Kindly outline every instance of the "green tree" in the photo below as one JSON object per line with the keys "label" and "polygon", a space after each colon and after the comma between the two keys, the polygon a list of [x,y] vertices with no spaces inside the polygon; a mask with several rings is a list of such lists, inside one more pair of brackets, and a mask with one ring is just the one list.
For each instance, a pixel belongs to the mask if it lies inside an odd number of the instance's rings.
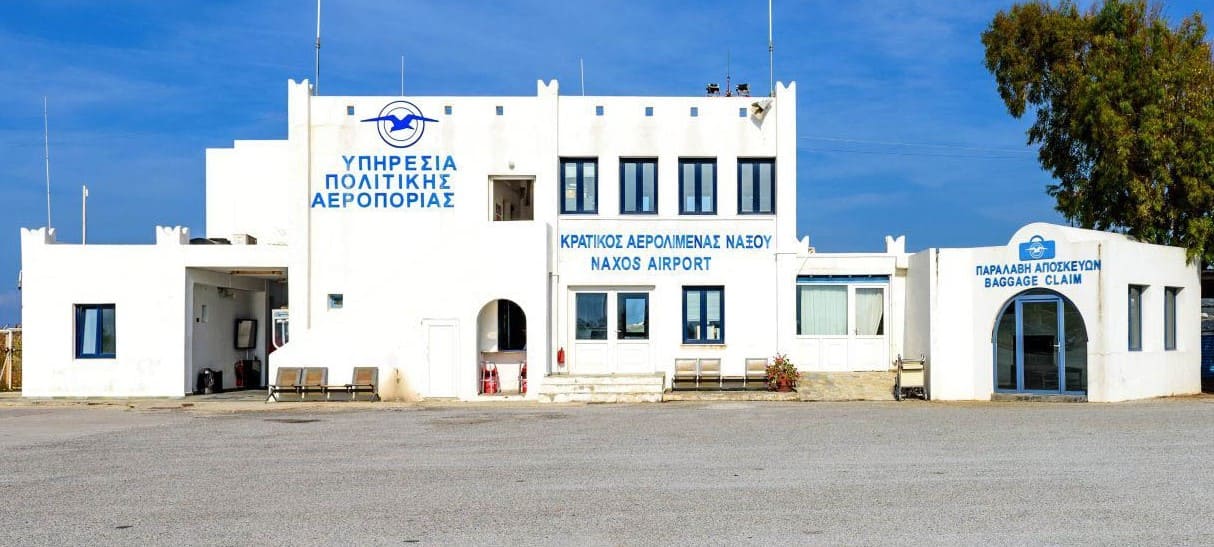
{"label": "green tree", "polygon": [[1039,0],[1021,3],[997,14],[982,36],[988,69],[995,76],[999,93],[1012,116],[1019,118],[1031,110],[1036,119],[1027,133],[1029,145],[1039,145],[1038,161],[1056,179],[1046,190],[1056,201],[1056,209],[1078,226],[1124,232],[1142,241],[1186,247],[1190,259],[1201,258],[1209,262],[1214,256],[1214,68],[1202,16],[1197,12],[1171,28],[1157,5],[1148,7],[1146,0],[1105,0],[1084,13],[1070,0],[1055,3]]}

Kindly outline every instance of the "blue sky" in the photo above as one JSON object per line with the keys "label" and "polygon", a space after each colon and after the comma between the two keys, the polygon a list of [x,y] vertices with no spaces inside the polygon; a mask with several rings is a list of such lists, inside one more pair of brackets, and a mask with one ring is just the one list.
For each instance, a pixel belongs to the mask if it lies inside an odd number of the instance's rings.
{"label": "blue sky", "polygon": [[[196,233],[204,233],[204,149],[230,145],[232,140],[285,138],[285,80],[312,77],[315,18],[314,0],[26,0],[0,4],[0,148],[0,325],[19,322],[19,228],[46,225],[41,97],[49,97],[53,220],[62,242],[80,241],[80,185],[89,185],[89,241],[96,243],[151,243],[155,225],[187,225]],[[885,234],[906,234],[909,249],[1002,244],[1018,226],[1034,221],[1061,221],[1043,187],[1050,181],[1024,143],[1027,121],[1009,118],[984,67],[979,35],[996,12],[1011,5],[1011,1],[959,0],[776,0],[776,79],[798,82],[798,228],[821,251],[880,250]],[[566,94],[578,89],[578,58],[584,59],[586,90],[589,95],[699,95],[707,82],[723,82],[728,54],[734,82],[750,82],[757,95],[767,93],[767,3],[760,0],[469,1],[324,0],[321,93],[328,95],[386,95],[398,93],[400,55],[406,56],[406,91],[412,95],[533,95],[536,79],[559,79]],[[1165,12],[1174,20],[1201,7],[1199,0],[1169,1]]]}

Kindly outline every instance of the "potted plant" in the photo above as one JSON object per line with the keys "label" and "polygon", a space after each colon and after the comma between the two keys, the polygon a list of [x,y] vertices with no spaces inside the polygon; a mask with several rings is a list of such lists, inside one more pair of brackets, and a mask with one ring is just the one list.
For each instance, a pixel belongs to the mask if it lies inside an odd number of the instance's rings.
{"label": "potted plant", "polygon": [[767,383],[769,389],[774,391],[785,392],[791,391],[795,388],[798,377],[798,372],[796,366],[783,354],[777,354],[766,367]]}

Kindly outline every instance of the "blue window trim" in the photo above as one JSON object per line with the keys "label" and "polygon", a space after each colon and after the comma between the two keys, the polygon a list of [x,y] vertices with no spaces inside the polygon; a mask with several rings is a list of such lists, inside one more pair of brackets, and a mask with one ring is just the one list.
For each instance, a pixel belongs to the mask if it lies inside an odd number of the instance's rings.
{"label": "blue window trim", "polygon": [[[715,158],[680,158],[679,163],[679,191],[678,198],[680,215],[716,215],[718,199],[717,181],[719,174],[717,167],[717,162]],[[703,195],[703,165],[713,165],[711,211],[687,211],[684,196],[685,185],[689,182],[685,180],[684,167],[688,164],[693,164],[697,166],[694,170],[694,187],[697,198],[696,203],[701,203],[699,197]]]}
{"label": "blue window trim", "polygon": [[[650,316],[649,293],[622,293],[617,293],[617,339],[624,340],[648,340],[650,337]],[[641,299],[645,301],[644,331],[641,335],[630,334],[626,332],[626,301],[635,299]]]}
{"label": "blue window trim", "polygon": [[[737,174],[738,190],[737,194],[738,208],[738,215],[766,215],[775,214],[777,205],[775,159],[771,158],[739,158],[738,163]],[[771,196],[771,209],[767,211],[760,210],[760,194],[758,190],[761,183],[759,178],[760,166],[766,164],[771,166],[771,178],[769,182],[771,186],[770,192]],[[752,211],[743,211],[742,194],[742,173],[744,168],[752,168],[752,182],[754,186],[752,190]]]}
{"label": "blue window trim", "polygon": [[[657,163],[657,158],[621,158],[619,171],[620,191],[620,215],[658,215],[658,195],[659,191]],[[629,167],[635,168],[636,194],[638,201],[643,194],[644,184],[642,176],[644,164],[652,164],[654,176],[653,187],[654,191],[652,199],[652,210],[647,211],[641,210],[637,207],[630,210],[625,198],[625,169]]]}
{"label": "blue window trim", "polygon": [[[725,329],[725,292],[723,286],[683,286],[682,309],[683,322],[681,327],[683,344],[689,344],[719,345],[724,343]],[[719,311],[721,327],[718,338],[707,338],[707,293],[714,292],[719,292],[720,311]],[[701,301],[699,322],[702,327],[701,331],[702,339],[691,339],[687,337],[688,311],[688,295],[692,293],[698,293]]]}
{"label": "blue window trim", "polygon": [[[1130,284],[1128,288],[1127,293],[1127,341],[1128,351],[1142,351],[1143,347],[1142,328],[1142,309],[1143,300],[1146,290],[1146,286]],[[1130,297],[1130,293],[1136,289],[1138,290],[1137,309],[1134,308],[1134,301]],[[1134,331],[1134,321],[1131,320],[1136,317],[1137,319],[1136,324],[1137,328],[1137,332]],[[1134,339],[1136,333],[1138,340],[1136,345]]]}
{"label": "blue window trim", "polygon": [[[561,158],[558,168],[558,209],[561,214],[598,214],[599,192],[601,174],[597,164],[597,158]],[[565,187],[565,168],[567,164],[574,164],[578,167],[576,171],[577,187],[577,207],[573,210],[565,209],[566,201],[564,197]],[[584,203],[584,189],[585,181],[584,168],[586,164],[595,164],[595,186],[594,190],[595,200],[595,208],[587,209]]]}
{"label": "blue window trim", "polygon": [[[1164,296],[1164,351],[1176,351],[1179,326],[1177,319],[1177,307],[1180,293],[1183,288],[1177,287],[1165,287]],[[1168,332],[1168,322],[1171,321],[1171,333]]]}
{"label": "blue window trim", "polygon": [[100,346],[103,329],[102,315],[101,311],[107,309],[113,312],[115,324],[115,350],[116,348],[116,313],[114,304],[76,304],[75,309],[75,349],[74,354],[76,359],[112,359],[116,357],[116,352],[83,354],[84,333],[82,327],[86,310],[98,309],[98,318],[95,328],[95,338]]}
{"label": "blue window trim", "polygon": [[889,275],[819,275],[821,276],[810,275],[806,276],[798,276],[796,280],[798,284],[830,284],[834,285],[839,284],[889,284]]}

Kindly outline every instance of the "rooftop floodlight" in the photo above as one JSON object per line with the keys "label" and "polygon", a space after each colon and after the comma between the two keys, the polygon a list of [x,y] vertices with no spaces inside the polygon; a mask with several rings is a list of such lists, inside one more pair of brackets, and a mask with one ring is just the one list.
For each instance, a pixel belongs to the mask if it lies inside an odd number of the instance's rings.
{"label": "rooftop floodlight", "polygon": [[747,83],[739,83],[736,87],[737,95],[744,97],[749,97],[750,93],[749,84]]}
{"label": "rooftop floodlight", "polygon": [[708,96],[719,96],[720,92],[720,86],[716,83],[709,83],[706,87],[706,92]]}

